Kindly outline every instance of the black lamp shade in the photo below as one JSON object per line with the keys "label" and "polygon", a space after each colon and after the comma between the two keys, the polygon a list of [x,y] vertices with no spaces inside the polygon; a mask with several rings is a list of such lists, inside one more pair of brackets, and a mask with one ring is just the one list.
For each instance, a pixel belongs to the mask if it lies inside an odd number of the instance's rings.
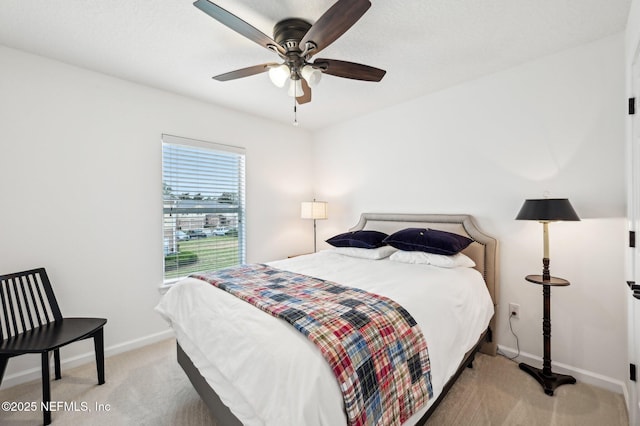
{"label": "black lamp shade", "polygon": [[580,221],[579,217],[571,205],[568,199],[526,199],[515,220],[557,221]]}

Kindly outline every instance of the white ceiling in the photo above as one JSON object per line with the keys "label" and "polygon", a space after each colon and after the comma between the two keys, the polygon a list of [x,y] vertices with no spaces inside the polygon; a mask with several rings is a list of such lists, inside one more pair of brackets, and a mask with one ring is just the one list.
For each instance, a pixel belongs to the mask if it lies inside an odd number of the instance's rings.
{"label": "white ceiling", "polygon": [[[427,0],[373,1],[371,8],[349,31],[321,53],[321,57],[357,62],[388,70],[381,83],[355,81],[326,75],[314,90],[312,102],[298,107],[300,127],[316,129],[468,80],[613,34],[624,30],[631,0]],[[0,44],[30,52],[124,79],[181,94],[285,123],[292,123],[293,102],[284,89],[275,88],[266,73],[228,82],[212,81],[211,76],[244,67],[278,60],[276,55],[232,31],[193,6],[191,0],[1,0],[0,5]],[[333,4],[335,0],[213,0],[271,37],[274,23],[286,17],[304,18],[313,23]]]}

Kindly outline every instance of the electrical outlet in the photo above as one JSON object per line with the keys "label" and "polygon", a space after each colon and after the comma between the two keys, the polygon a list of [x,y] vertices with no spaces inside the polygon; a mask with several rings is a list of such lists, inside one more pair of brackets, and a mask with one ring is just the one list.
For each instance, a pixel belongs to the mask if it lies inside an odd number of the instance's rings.
{"label": "electrical outlet", "polygon": [[509,317],[512,317],[519,318],[519,313],[520,305],[515,303],[510,303],[509,306]]}

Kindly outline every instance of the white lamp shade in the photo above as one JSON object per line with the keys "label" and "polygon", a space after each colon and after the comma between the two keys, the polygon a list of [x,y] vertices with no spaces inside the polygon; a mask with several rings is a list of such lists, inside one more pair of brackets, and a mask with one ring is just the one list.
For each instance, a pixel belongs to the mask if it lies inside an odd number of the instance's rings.
{"label": "white lamp shade", "polygon": [[322,76],[322,72],[320,70],[313,67],[309,65],[302,66],[301,73],[302,77],[306,80],[309,86],[312,87],[316,86],[320,81]]}
{"label": "white lamp shade", "polygon": [[288,91],[288,95],[291,97],[296,97],[296,98],[304,95],[304,93],[301,80],[297,79],[298,80],[292,80],[290,81],[290,85]]}
{"label": "white lamp shade", "polygon": [[312,202],[301,202],[301,219],[328,219],[328,203],[323,201],[314,201]]}
{"label": "white lamp shade", "polygon": [[290,75],[290,70],[286,64],[282,64],[280,65],[271,67],[268,72],[270,78],[273,84],[280,88],[284,87],[285,84]]}

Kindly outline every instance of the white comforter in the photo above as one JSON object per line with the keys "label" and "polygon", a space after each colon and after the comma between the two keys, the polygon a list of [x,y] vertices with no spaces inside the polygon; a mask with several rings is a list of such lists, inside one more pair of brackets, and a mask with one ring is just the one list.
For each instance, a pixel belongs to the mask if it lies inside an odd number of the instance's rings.
{"label": "white comforter", "polygon": [[[244,425],[305,426],[346,424],[340,390],[328,364],[314,345],[290,325],[203,281],[188,278],[173,286],[162,299],[156,309],[171,325],[181,346],[224,403]],[[493,313],[493,304],[480,274],[472,268],[445,269],[427,265],[405,264],[387,260],[366,260],[345,256],[329,251],[273,262],[271,266],[316,277],[359,288],[391,298],[406,308],[421,327],[429,348],[434,396],[429,405],[439,396],[447,380],[452,376],[463,357],[486,328]],[[406,424],[415,424],[426,408],[415,414]]]}

